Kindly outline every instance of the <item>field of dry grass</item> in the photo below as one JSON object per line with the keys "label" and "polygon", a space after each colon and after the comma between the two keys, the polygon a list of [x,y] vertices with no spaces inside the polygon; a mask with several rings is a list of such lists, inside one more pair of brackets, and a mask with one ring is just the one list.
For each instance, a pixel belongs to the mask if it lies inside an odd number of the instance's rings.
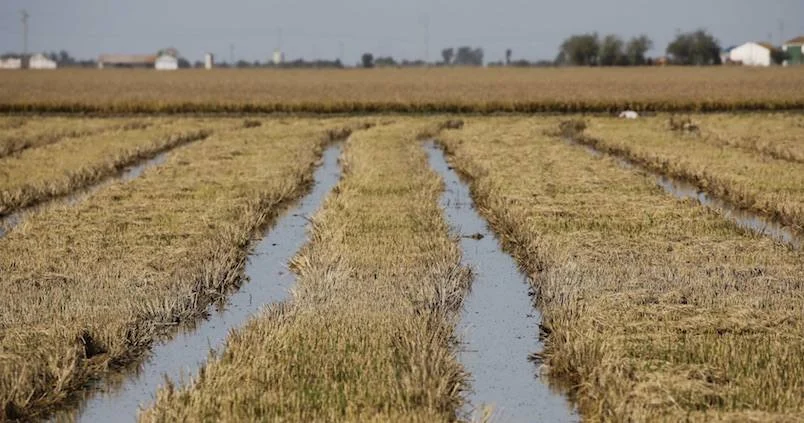
{"label": "field of dry grass", "polygon": [[716,145],[729,146],[757,152],[772,158],[800,163],[804,163],[804,114],[798,113],[783,114],[779,113],[752,113],[735,115],[724,114],[702,115],[695,115],[693,124],[699,126],[703,140]]}
{"label": "field of dry grass", "polygon": [[113,130],[143,129],[152,124],[146,120],[140,119],[100,119],[72,118],[42,118],[28,117],[10,118],[6,117],[0,121],[0,158],[28,149],[55,143],[67,138],[81,137]]}
{"label": "field of dry grass", "polygon": [[[770,122],[742,133],[734,122],[746,121],[741,125],[749,125],[760,116],[702,117],[699,124],[692,123],[699,126],[699,132],[673,131],[668,127],[668,117],[661,116],[630,121],[607,118],[586,118],[588,127],[583,134],[575,136],[577,141],[593,146],[600,150],[622,156],[654,171],[691,182],[700,189],[748,210],[768,216],[792,227],[793,231],[802,234],[804,230],[804,163],[789,159],[803,151],[800,124],[802,119],[797,116],[765,118]],[[790,158],[775,158],[762,151],[776,151]],[[776,128],[764,134],[757,133],[763,129]],[[755,141],[743,141],[739,133]],[[785,134],[793,134],[791,140]],[[718,125],[718,120],[726,122]],[[725,140],[731,143],[725,146]]]}
{"label": "field of dry grass", "polygon": [[[544,358],[552,381],[575,392],[584,418],[594,421],[797,421],[804,419],[804,289],[804,259],[802,253],[743,230],[694,203],[675,200],[656,186],[652,179],[635,170],[623,169],[610,157],[597,158],[548,134],[559,122],[560,118],[469,118],[464,129],[443,134],[441,140],[451,154],[451,162],[471,179],[472,192],[484,215],[533,278],[537,303],[543,312],[547,346]],[[593,122],[592,128],[605,128],[607,136],[626,123]],[[686,149],[689,158],[706,155],[707,145],[696,144],[696,150]],[[654,128],[639,138],[646,144],[657,142],[644,136],[658,132]]]}
{"label": "field of dry grass", "polygon": [[345,176],[323,208],[314,218],[312,240],[294,260],[293,266],[299,278],[290,303],[273,305],[241,330],[232,334],[222,355],[209,363],[193,386],[184,390],[162,389],[156,406],[141,417],[145,421],[452,421],[461,402],[461,392],[465,387],[464,375],[454,353],[453,330],[457,312],[468,287],[469,271],[459,266],[460,254],[438,203],[443,183],[430,169],[416,136],[431,126],[425,122],[408,120],[354,134],[348,141],[344,156]]}
{"label": "field of dry grass", "polygon": [[128,166],[185,143],[205,138],[213,132],[234,128],[242,125],[242,120],[219,119],[215,120],[187,119],[164,123],[162,119],[151,119],[147,128],[128,130],[123,127],[99,134],[66,139],[60,142],[26,150],[17,154],[0,158],[0,215],[56,197],[62,196],[98,182]]}
{"label": "field of dry grass", "polygon": [[[262,126],[215,133],[206,140],[174,150],[165,164],[152,169],[132,182],[110,184],[76,207],[54,206],[33,214],[0,241],[0,349],[0,420],[17,418],[30,419],[65,401],[90,379],[104,374],[111,368],[137,359],[147,345],[183,322],[192,322],[208,305],[238,283],[251,238],[256,228],[270,222],[287,202],[298,197],[310,182],[313,168],[324,145],[351,121],[286,119],[267,122]],[[136,142],[133,131],[118,134],[123,141],[106,139],[105,143],[115,145]],[[163,134],[189,129],[198,130],[198,124],[176,123]],[[68,141],[54,145],[63,149]]]}
{"label": "field of dry grass", "polygon": [[804,105],[804,73],[794,68],[707,67],[703,68],[655,68],[613,69],[566,68],[558,69],[471,69],[463,68],[311,70],[194,70],[162,73],[149,70],[60,70],[53,72],[5,72],[0,75],[0,112],[45,112],[148,113],[209,112],[213,113],[288,112],[344,113],[401,112],[415,113],[436,112],[458,113],[523,112],[612,112],[628,108],[640,110],[689,111],[803,109]]}

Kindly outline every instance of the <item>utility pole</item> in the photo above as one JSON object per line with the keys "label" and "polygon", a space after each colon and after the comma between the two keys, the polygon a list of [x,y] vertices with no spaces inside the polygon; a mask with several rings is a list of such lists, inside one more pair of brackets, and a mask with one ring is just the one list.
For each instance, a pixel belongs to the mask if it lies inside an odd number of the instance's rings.
{"label": "utility pole", "polygon": [[21,18],[23,26],[23,56],[27,58],[28,52],[28,23],[29,15],[27,11],[23,9],[20,13],[21,13]]}

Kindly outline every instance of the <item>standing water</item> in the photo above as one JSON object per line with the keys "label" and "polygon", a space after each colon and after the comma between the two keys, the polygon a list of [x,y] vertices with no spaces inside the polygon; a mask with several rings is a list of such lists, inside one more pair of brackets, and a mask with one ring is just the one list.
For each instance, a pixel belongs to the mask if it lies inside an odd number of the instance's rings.
{"label": "standing water", "polygon": [[86,422],[119,421],[135,421],[139,410],[154,400],[157,391],[167,377],[176,382],[186,381],[197,375],[197,371],[207,360],[210,350],[218,350],[223,346],[230,331],[244,325],[249,318],[261,310],[265,305],[286,300],[296,277],[287,269],[287,263],[306,241],[308,217],[319,208],[328,192],[336,185],[340,178],[339,160],[341,145],[333,145],[324,152],[323,165],[317,169],[314,176],[315,184],[311,192],[292,209],[282,216],[257,245],[246,266],[248,281],[235,293],[229,296],[226,306],[192,329],[153,347],[150,355],[134,374],[130,375],[117,387],[96,395],[88,400],[77,412],[76,420]]}
{"label": "standing water", "polygon": [[692,184],[679,179],[672,178],[653,171],[626,158],[615,154],[606,154],[590,145],[571,138],[565,138],[565,141],[572,145],[579,146],[596,158],[610,157],[625,169],[636,169],[652,177],[663,190],[678,199],[691,199],[697,201],[700,205],[719,212],[725,218],[731,221],[741,228],[749,230],[761,235],[769,237],[786,244],[795,249],[801,249],[803,240],[790,228],[774,220],[736,206],[727,201],[709,194]]}
{"label": "standing water", "polygon": [[484,406],[493,406],[493,415],[498,421],[515,422],[547,421],[552,422],[578,421],[579,417],[565,396],[550,389],[539,373],[539,369],[528,358],[530,354],[544,349],[538,338],[541,316],[532,304],[526,277],[521,271],[512,257],[503,252],[498,241],[488,229],[486,222],[475,209],[468,187],[448,165],[441,150],[431,141],[426,146],[431,167],[443,178],[446,188],[441,202],[451,226],[462,234],[461,243],[464,264],[473,267],[474,279],[471,292],[465,302],[460,327],[465,345],[459,356],[461,363],[472,376],[473,391],[469,396],[469,407],[464,413],[479,416]]}

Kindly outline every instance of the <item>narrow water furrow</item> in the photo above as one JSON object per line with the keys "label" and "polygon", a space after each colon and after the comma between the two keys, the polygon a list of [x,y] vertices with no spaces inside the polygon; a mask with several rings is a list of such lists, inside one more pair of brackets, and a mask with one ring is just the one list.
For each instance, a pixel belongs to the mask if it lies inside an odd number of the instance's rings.
{"label": "narrow water furrow", "polygon": [[656,172],[629,159],[619,155],[607,153],[596,148],[590,144],[574,138],[564,138],[567,142],[582,148],[588,153],[596,157],[611,157],[621,166],[628,169],[636,169],[648,175],[655,180],[657,185],[669,194],[679,199],[693,199],[703,206],[718,212],[725,218],[731,221],[741,228],[746,229],[763,236],[767,236],[773,239],[789,245],[795,249],[800,249],[804,241],[790,227],[763,215],[741,208],[724,199],[713,196],[691,183]]}
{"label": "narrow water furrow", "polygon": [[32,206],[27,207],[5,216],[0,216],[0,239],[25,220],[26,215],[60,203],[74,206],[80,203],[102,188],[116,182],[126,182],[131,181],[139,177],[148,169],[164,163],[167,158],[168,151],[162,151],[154,157],[124,168],[120,173],[111,177],[104,179],[93,185],[79,189],[66,196],[54,198]]}
{"label": "narrow water furrow", "polygon": [[468,397],[469,403],[462,414],[480,416],[484,406],[493,406],[495,419],[508,422],[549,421],[554,422],[579,421],[572,406],[564,395],[551,389],[540,374],[538,366],[528,359],[530,355],[543,349],[539,336],[540,313],[533,306],[526,275],[521,272],[514,259],[502,251],[500,244],[483,219],[476,210],[468,187],[448,165],[441,150],[432,142],[427,142],[425,146],[429,156],[430,165],[443,179],[446,185],[441,203],[450,224],[461,237],[460,245],[463,252],[463,264],[472,268],[474,277],[470,294],[465,301],[459,330],[464,344],[460,352],[460,362],[471,375],[472,391]]}
{"label": "narrow water furrow", "polygon": [[180,385],[196,376],[199,368],[206,362],[211,351],[220,351],[230,331],[243,325],[267,304],[285,301],[296,276],[286,267],[289,261],[303,245],[306,239],[308,219],[321,205],[326,195],[340,180],[340,168],[338,162],[341,150],[341,144],[329,146],[324,152],[323,163],[314,173],[315,183],[311,191],[271,227],[265,237],[257,243],[246,265],[246,282],[228,298],[225,305],[217,307],[206,320],[166,341],[153,346],[149,355],[137,369],[118,383],[92,395],[73,415],[63,415],[56,418],[71,418],[84,422],[113,421],[135,421],[139,410],[152,402],[158,389],[165,381],[165,377]]}

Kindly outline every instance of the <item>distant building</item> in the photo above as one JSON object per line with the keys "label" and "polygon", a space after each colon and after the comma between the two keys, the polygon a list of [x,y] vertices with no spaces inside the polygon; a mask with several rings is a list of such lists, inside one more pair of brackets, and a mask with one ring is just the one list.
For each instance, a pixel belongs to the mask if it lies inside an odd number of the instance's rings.
{"label": "distant building", "polygon": [[98,68],[103,69],[108,67],[115,68],[154,68],[156,62],[157,56],[153,55],[131,55],[109,54],[99,55],[98,62]]}
{"label": "distant building", "polygon": [[785,42],[782,48],[786,52],[788,56],[788,60],[783,63],[786,65],[800,65],[804,64],[804,52],[802,52],[804,45],[804,36],[801,36]]}
{"label": "distant building", "polygon": [[0,69],[12,70],[17,69],[22,69],[22,58],[15,58],[11,57],[13,58],[0,59]]}
{"label": "distant building", "polygon": [[279,65],[283,64],[285,60],[285,56],[284,53],[279,50],[275,50],[273,54],[273,64],[275,65]]}
{"label": "distant building", "polygon": [[29,58],[28,69],[57,69],[57,62],[53,61],[42,54],[35,54]]}
{"label": "distant building", "polygon": [[730,61],[735,63],[739,63],[746,66],[771,66],[773,63],[773,51],[777,49],[772,45],[768,43],[754,42],[749,42],[732,49],[729,55]]}
{"label": "distant building", "polygon": [[205,55],[204,68],[208,70],[213,68],[214,66],[214,55],[211,53],[206,53]]}
{"label": "distant building", "polygon": [[158,57],[155,62],[155,70],[176,70],[179,68],[178,63],[178,59],[171,55],[164,54]]}

